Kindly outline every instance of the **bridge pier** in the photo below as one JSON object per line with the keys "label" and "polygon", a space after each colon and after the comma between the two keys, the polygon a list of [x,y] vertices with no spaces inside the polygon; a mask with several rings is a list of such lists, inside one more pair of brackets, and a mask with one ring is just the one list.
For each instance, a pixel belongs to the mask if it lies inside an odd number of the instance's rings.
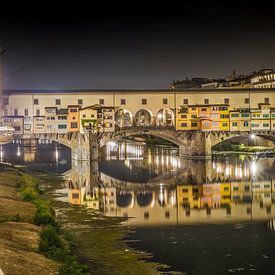
{"label": "bridge pier", "polygon": [[71,147],[70,145],[71,151],[71,156],[73,160],[80,161],[90,161],[90,144],[89,139],[86,135],[78,134],[71,140]]}
{"label": "bridge pier", "polygon": [[207,132],[192,131],[194,132],[190,132],[190,134],[183,137],[180,137],[179,153],[180,157],[193,158],[204,158],[208,159],[211,158],[211,144],[212,146],[211,138],[211,134]]}

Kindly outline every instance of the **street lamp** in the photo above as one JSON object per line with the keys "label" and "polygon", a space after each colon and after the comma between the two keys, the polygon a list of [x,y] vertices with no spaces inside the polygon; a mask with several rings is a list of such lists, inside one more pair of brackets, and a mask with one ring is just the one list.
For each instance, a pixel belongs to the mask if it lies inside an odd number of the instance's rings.
{"label": "street lamp", "polygon": [[0,125],[2,125],[2,120],[3,104],[2,89],[2,56],[6,50],[4,49],[0,46]]}

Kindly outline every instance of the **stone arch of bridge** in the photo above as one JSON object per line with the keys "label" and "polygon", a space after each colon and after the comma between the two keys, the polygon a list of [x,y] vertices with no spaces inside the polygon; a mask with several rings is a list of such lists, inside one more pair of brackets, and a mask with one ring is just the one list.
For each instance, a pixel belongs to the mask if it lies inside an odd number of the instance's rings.
{"label": "stone arch of bridge", "polygon": [[[228,132],[230,133],[216,134],[212,134],[211,139],[211,145],[212,147],[219,144],[224,142],[229,141],[237,137],[242,137],[253,140],[252,139],[251,134],[250,132],[239,132],[235,133],[233,132]],[[260,133],[254,133],[252,134],[256,136],[254,137],[258,137],[264,140],[268,140],[273,142],[274,144],[275,142],[275,136],[271,135],[264,134],[259,132]]]}
{"label": "stone arch of bridge", "polygon": [[132,130],[127,130],[129,131],[120,132],[116,133],[116,134],[109,138],[104,139],[102,143],[101,142],[101,147],[105,145],[110,141],[112,141],[116,142],[121,141],[128,137],[140,135],[149,135],[163,139],[168,141],[179,147],[183,145],[182,140],[177,137],[175,131],[165,130],[148,130],[144,131],[136,130],[130,131]]}

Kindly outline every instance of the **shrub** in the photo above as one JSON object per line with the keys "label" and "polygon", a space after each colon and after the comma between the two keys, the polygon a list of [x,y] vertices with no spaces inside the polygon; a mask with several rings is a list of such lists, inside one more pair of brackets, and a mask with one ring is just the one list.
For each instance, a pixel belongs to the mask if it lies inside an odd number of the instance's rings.
{"label": "shrub", "polygon": [[61,239],[58,234],[57,229],[56,227],[50,224],[47,224],[43,229],[40,235],[39,250],[44,253],[51,258],[54,258],[56,249],[58,249],[62,247],[62,243]]}
{"label": "shrub", "polygon": [[55,213],[54,209],[48,201],[38,199],[38,200],[35,201],[36,209],[36,211],[34,219],[34,223],[37,225],[44,225],[49,224],[54,225],[55,223]]}

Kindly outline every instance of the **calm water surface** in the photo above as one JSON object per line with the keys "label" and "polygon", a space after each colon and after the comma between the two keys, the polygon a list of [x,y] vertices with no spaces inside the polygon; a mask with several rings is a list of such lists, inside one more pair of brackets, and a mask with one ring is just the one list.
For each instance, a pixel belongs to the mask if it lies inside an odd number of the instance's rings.
{"label": "calm water surface", "polygon": [[90,164],[85,162],[77,163],[70,160],[70,151],[64,147],[43,143],[35,150],[26,149],[19,144],[5,145],[0,152],[0,160],[21,165],[27,165],[32,168],[63,174],[66,181],[64,188],[58,191],[62,196],[62,200],[75,204],[84,204],[109,216],[130,217],[125,224],[131,228],[133,232],[128,238],[136,241],[129,244],[134,247],[152,253],[154,260],[170,265],[172,271],[180,271],[186,274],[228,274],[232,273],[251,274],[275,274],[275,203],[275,158],[258,158],[254,156],[217,156],[207,161],[199,161],[179,159],[175,149],[160,147],[147,147],[141,144],[129,143],[107,145],[102,160]]}

